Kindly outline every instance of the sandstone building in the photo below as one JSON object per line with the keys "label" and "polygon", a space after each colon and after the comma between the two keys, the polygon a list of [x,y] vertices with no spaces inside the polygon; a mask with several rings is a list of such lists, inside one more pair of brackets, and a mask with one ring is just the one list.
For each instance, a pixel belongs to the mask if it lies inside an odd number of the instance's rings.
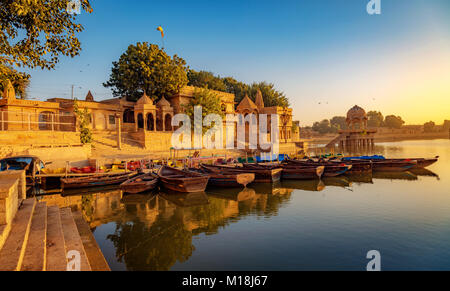
{"label": "sandstone building", "polygon": [[[137,141],[145,148],[159,150],[168,150],[171,146],[171,139],[173,131],[172,122],[174,115],[182,113],[184,105],[188,104],[198,88],[186,86],[177,94],[167,98],[163,97],[155,102],[145,94],[136,102],[128,101],[125,97],[96,101],[90,90],[84,100],[78,100],[78,106],[82,109],[87,108],[91,115],[90,127],[94,133],[110,132],[115,133],[120,122],[120,131]],[[0,131],[24,131],[37,132],[41,131],[66,132],[74,132],[78,130],[74,108],[75,100],[59,98],[53,98],[46,101],[37,101],[17,99],[12,84],[8,83],[0,100]],[[279,107],[265,107],[261,93],[259,92],[254,103],[248,96],[236,107],[234,94],[215,91],[213,92],[220,97],[224,114],[278,114],[279,134],[281,143],[292,143],[292,109]]]}

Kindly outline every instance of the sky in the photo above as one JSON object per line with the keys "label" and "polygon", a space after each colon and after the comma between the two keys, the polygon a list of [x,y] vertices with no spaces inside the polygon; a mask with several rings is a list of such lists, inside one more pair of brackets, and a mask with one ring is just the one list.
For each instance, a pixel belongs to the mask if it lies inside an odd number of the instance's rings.
{"label": "sky", "polygon": [[55,97],[70,98],[73,84],[75,97],[83,98],[90,89],[97,100],[113,98],[110,89],[102,86],[109,78],[113,61],[117,61],[130,44],[148,42],[161,45],[161,35],[156,29],[160,24],[165,30],[165,49],[171,55],[176,54],[185,59],[191,69],[211,71],[223,77],[230,76],[247,83],[266,81],[272,83],[287,95],[294,110],[294,118],[305,125],[338,115],[344,116],[351,107],[358,105],[368,110],[379,110],[385,115],[398,114],[409,124],[420,124],[432,120],[439,124],[450,117],[450,0],[381,0],[381,15],[369,15],[366,10],[369,0],[280,0],[276,1],[256,0],[225,1],[197,0],[186,1],[92,0],[93,12],[79,14],[78,19],[86,29],[78,35],[82,45],[81,54],[73,59],[62,57],[55,70],[28,69],[32,79],[28,94],[29,98],[41,100]]}

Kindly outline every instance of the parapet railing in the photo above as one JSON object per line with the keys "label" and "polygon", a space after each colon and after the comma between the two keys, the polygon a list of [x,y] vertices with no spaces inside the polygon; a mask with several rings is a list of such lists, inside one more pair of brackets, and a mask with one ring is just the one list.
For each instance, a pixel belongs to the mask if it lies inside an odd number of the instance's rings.
{"label": "parapet railing", "polygon": [[0,131],[53,131],[76,132],[76,116],[69,114],[57,114],[52,112],[44,111],[40,113],[32,113],[12,111],[0,111]]}

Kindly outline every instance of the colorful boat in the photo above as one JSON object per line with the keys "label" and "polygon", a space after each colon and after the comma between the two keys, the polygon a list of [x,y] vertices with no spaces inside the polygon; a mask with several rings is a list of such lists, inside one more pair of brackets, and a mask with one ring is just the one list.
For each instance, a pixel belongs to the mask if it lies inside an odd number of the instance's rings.
{"label": "colorful boat", "polygon": [[135,194],[151,191],[155,189],[158,185],[158,180],[159,180],[158,176],[152,173],[148,173],[150,174],[144,174],[130,179],[121,184],[120,187],[121,190],[126,193]]}
{"label": "colorful boat", "polygon": [[110,174],[106,174],[94,175],[85,177],[61,178],[61,187],[63,190],[68,189],[86,188],[95,187],[101,187],[111,185],[115,185],[120,184],[130,179],[135,176],[136,176],[137,172],[130,172],[128,173]]}
{"label": "colorful boat", "polygon": [[190,171],[180,170],[166,166],[162,166],[158,172],[158,175],[162,185],[165,189],[177,192],[183,193],[187,193],[204,192],[207,186],[209,180],[209,176],[194,172]]}

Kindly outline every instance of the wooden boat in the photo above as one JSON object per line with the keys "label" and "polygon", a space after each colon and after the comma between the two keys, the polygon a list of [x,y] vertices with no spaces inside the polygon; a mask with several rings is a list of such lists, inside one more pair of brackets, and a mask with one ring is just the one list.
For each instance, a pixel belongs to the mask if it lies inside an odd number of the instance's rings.
{"label": "wooden boat", "polygon": [[217,173],[209,170],[205,168],[199,169],[190,169],[190,171],[198,172],[201,174],[208,175],[209,179],[208,186],[216,187],[233,188],[238,188],[247,187],[248,184],[252,183],[255,179],[255,174],[249,173],[244,173],[240,174],[236,173]]}
{"label": "wooden boat", "polygon": [[[430,159],[422,158],[418,158],[398,159],[378,159],[366,160],[367,161],[371,161],[375,163],[388,162],[394,162],[398,163],[407,162],[416,162],[416,164],[412,167],[410,168],[425,168],[430,166],[437,162],[439,160],[439,156],[435,156],[437,157]],[[365,160],[354,158],[349,162],[355,161],[360,162]]]}
{"label": "wooden boat", "polygon": [[246,163],[242,165],[244,168],[255,169],[277,169],[282,168],[282,165],[278,164],[271,164],[273,163],[267,164],[248,164]]}
{"label": "wooden boat", "polygon": [[320,179],[324,173],[325,169],[325,166],[319,166],[317,167],[302,167],[284,168],[282,172],[282,176],[283,180],[301,180]]}
{"label": "wooden boat", "polygon": [[352,167],[347,173],[351,174],[353,173],[357,173],[372,172],[373,168],[373,164],[372,161],[355,160],[349,161],[345,161],[345,162],[338,160],[331,160],[329,164],[344,164],[351,165]]}
{"label": "wooden boat", "polygon": [[373,171],[382,172],[404,172],[409,170],[417,166],[417,161],[413,160],[382,160],[380,161],[373,161]]}
{"label": "wooden boat", "polygon": [[385,161],[402,162],[415,161],[418,163],[411,168],[412,169],[422,169],[428,167],[432,165],[438,161],[439,157],[436,157],[432,159],[419,158],[415,159],[416,158],[410,159],[388,159]]}
{"label": "wooden boat", "polygon": [[158,172],[158,175],[162,185],[165,189],[177,192],[186,193],[204,192],[207,186],[209,180],[209,176],[194,172],[176,169],[168,166],[162,166]]}
{"label": "wooden boat", "polygon": [[255,168],[247,168],[235,166],[222,166],[202,165],[202,167],[216,173],[228,174],[231,173],[236,174],[251,173],[255,175],[254,183],[273,183],[281,180],[281,174],[283,169],[279,168],[275,169]]}
{"label": "wooden boat", "polygon": [[308,162],[296,161],[293,160],[289,161],[283,165],[283,169],[314,168],[321,167],[319,166],[324,166],[325,168],[322,177],[334,177],[342,175],[352,169],[352,165],[345,164],[341,164],[337,165],[333,163],[324,163],[312,162]]}
{"label": "wooden boat", "polygon": [[120,184],[128,180],[136,175],[136,172],[128,172],[130,173],[107,174],[96,175],[84,177],[66,178],[61,178],[61,187],[63,190],[68,189],[86,188],[95,187],[99,187],[111,185],[115,185]]}
{"label": "wooden boat", "polygon": [[136,194],[145,192],[153,190],[158,186],[158,182],[159,178],[155,174],[151,173],[148,174],[140,175],[126,181],[120,185],[120,188],[123,192],[132,194]]}

